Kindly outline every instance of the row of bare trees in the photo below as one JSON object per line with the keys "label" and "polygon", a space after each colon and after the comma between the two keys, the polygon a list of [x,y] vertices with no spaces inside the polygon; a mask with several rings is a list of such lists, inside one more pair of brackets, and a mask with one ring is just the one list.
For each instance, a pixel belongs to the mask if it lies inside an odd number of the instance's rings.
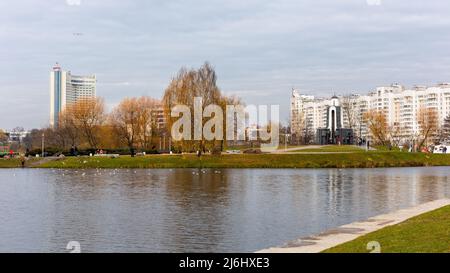
{"label": "row of bare trees", "polygon": [[6,142],[8,138],[6,134],[3,130],[0,129],[0,143]]}
{"label": "row of bare trees", "polygon": [[422,147],[436,142],[440,142],[445,134],[441,133],[437,110],[434,108],[421,108],[417,114],[417,121],[419,129],[417,135],[406,135],[411,131],[406,128],[402,128],[400,124],[396,123],[389,125],[385,114],[381,111],[373,110],[366,113],[365,112],[364,119],[367,124],[368,129],[376,144],[385,145],[391,144],[398,146],[402,139],[416,140],[417,147]]}
{"label": "row of bare trees", "polygon": [[450,139],[450,115],[446,120],[443,125],[439,124],[439,119],[437,109],[425,107],[421,108],[416,115],[415,119],[417,120],[418,130],[417,134],[411,135],[412,128],[405,128],[399,121],[390,125],[384,112],[380,110],[373,110],[365,111],[365,109],[360,109],[356,96],[352,95],[347,95],[342,97],[341,104],[346,120],[348,128],[352,129],[356,132],[358,128],[365,127],[370,134],[375,144],[399,146],[404,139],[408,140],[409,142],[416,141],[417,146],[420,147]]}
{"label": "row of bare trees", "polygon": [[[162,102],[146,96],[137,98],[125,98],[109,113],[107,113],[104,100],[100,98],[84,99],[66,106],[65,110],[60,114],[58,124],[53,128],[47,128],[39,130],[33,130],[26,141],[28,149],[39,149],[41,145],[41,139],[45,136],[46,145],[63,150],[67,150],[74,147],[85,149],[117,149],[127,147],[133,154],[136,149],[153,150],[157,145],[161,137],[168,134],[167,129],[171,127],[177,118],[172,118],[170,111],[174,105],[185,105],[189,107],[193,116],[194,97],[202,97],[202,107],[213,104],[218,105],[225,111],[226,105],[237,105],[242,103],[240,98],[233,96],[228,97],[223,95],[217,85],[217,77],[215,69],[207,62],[198,69],[188,69],[182,68],[166,88]],[[217,147],[221,150],[225,147],[222,140],[207,141],[203,139],[199,141],[182,141],[175,143],[181,151],[204,150],[212,150]],[[159,121],[162,113],[165,117],[166,125],[161,129]],[[202,125],[208,122],[203,118]]]}
{"label": "row of bare trees", "polygon": [[155,146],[157,134],[160,133],[157,127],[157,112],[160,108],[160,102],[152,98],[146,96],[138,98],[126,98],[120,102],[118,106],[113,109],[111,113],[107,113],[103,98],[84,99],[72,104],[68,105],[64,111],[60,114],[58,124],[53,128],[47,128],[39,130],[33,130],[30,135],[26,140],[28,149],[37,149],[41,147],[41,141],[44,136],[46,145],[61,150],[67,150],[73,147],[88,149],[118,149],[123,147],[127,147],[132,151],[139,148],[144,150],[151,149]]}

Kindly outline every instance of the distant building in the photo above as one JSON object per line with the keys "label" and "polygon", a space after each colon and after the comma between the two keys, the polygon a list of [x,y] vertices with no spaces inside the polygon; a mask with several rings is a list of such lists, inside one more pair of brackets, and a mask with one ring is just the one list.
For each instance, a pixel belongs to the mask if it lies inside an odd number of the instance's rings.
{"label": "distant building", "polygon": [[[390,86],[380,87],[366,95],[359,95],[355,94],[346,98],[342,97],[338,97],[342,109],[346,100],[346,105],[351,105],[346,112],[343,108],[342,121],[342,127],[354,129],[355,138],[371,140],[371,136],[364,118],[364,114],[371,110],[379,111],[385,115],[387,123],[390,128],[397,128],[401,143],[405,143],[413,141],[419,134],[420,126],[418,120],[419,112],[423,109],[427,110],[432,109],[437,113],[437,118],[439,125],[443,124],[446,117],[450,116],[450,84],[445,83],[432,87],[416,86],[411,89],[407,89],[403,86],[398,84],[394,84]],[[301,94],[298,90],[293,90],[291,97],[291,130],[294,135],[301,135],[314,134],[313,139],[317,139],[316,133],[319,128],[327,128],[328,115],[327,111],[333,104],[333,99],[318,98]],[[351,125],[348,116],[349,108],[353,116],[353,121]]]}
{"label": "distant building", "polygon": [[29,131],[23,130],[17,131],[19,130],[14,130],[6,133],[8,137],[8,142],[12,143],[14,142],[18,143],[22,143],[23,141],[30,133]]}
{"label": "distant building", "polygon": [[72,103],[74,103],[81,99],[92,98],[96,96],[96,75],[86,76],[80,76],[72,75],[70,71],[63,71],[60,65],[57,63],[53,68],[53,69],[50,73],[50,126],[57,126],[60,113],[65,110],[66,106]]}
{"label": "distant building", "polygon": [[157,107],[157,110],[153,113],[154,117],[153,117],[156,121],[156,126],[158,130],[166,130],[167,123],[166,122],[164,109],[162,103],[159,103]]}

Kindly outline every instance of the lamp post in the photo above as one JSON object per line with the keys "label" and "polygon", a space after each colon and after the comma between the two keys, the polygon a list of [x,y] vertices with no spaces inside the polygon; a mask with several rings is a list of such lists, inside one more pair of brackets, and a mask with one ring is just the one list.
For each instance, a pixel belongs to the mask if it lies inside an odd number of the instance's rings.
{"label": "lamp post", "polygon": [[291,134],[285,133],[285,150],[287,150],[287,145],[288,139],[290,135]]}
{"label": "lamp post", "polygon": [[41,146],[42,151],[41,149],[42,155],[40,156],[45,157],[44,149],[45,147],[45,133],[42,133],[42,148]]}
{"label": "lamp post", "polygon": [[171,153],[172,149],[172,148],[171,145],[172,147],[171,142],[171,138],[169,135],[169,155]]}
{"label": "lamp post", "polygon": [[167,134],[163,133],[163,150],[165,150],[166,146],[166,135]]}

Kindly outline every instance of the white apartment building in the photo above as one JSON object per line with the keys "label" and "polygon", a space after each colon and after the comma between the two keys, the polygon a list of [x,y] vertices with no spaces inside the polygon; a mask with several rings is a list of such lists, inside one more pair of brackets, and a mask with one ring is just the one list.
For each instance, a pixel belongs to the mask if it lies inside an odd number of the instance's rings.
{"label": "white apartment building", "polygon": [[57,63],[53,68],[53,69],[50,73],[50,126],[53,127],[58,124],[59,115],[69,104],[74,103],[81,99],[88,98],[92,98],[96,96],[96,75],[86,76],[80,76],[72,75],[70,71],[63,71],[60,65]]}
{"label": "white apartment building", "polygon": [[[450,115],[450,83],[444,83],[433,87],[417,86],[411,89],[406,89],[403,85],[395,84],[384,87],[378,87],[375,91],[371,92],[367,95],[353,95],[339,98],[340,103],[343,108],[344,127],[353,129],[355,136],[370,139],[370,135],[363,118],[364,114],[370,110],[378,110],[385,114],[388,125],[392,128],[399,128],[400,136],[403,142],[415,139],[418,136],[420,128],[417,117],[422,109],[427,109],[434,108],[438,116],[438,121],[441,126],[444,122],[444,119]],[[298,90],[293,90],[291,98],[291,126],[292,134],[301,135],[307,131],[315,135],[317,129],[326,127],[326,111],[327,107],[332,105],[332,99],[317,98],[301,94]],[[352,116],[350,125],[348,113]],[[350,104],[352,107],[345,107]]]}

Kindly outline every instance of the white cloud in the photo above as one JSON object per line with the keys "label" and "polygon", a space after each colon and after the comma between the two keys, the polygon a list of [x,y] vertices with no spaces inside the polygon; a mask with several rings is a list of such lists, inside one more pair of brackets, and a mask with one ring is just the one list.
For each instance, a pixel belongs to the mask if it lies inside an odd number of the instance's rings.
{"label": "white cloud", "polygon": [[67,5],[72,6],[80,6],[81,4],[81,0],[66,0]]}
{"label": "white cloud", "polygon": [[[173,0],[169,1],[153,0],[87,0],[48,0],[36,5],[34,0],[17,1],[0,1],[0,91],[4,104],[25,107],[18,97],[33,97],[33,103],[26,106],[30,112],[37,113],[34,117],[19,113],[11,117],[8,111],[0,108],[0,127],[13,127],[21,122],[26,127],[37,126],[46,121],[48,109],[48,72],[56,60],[76,74],[98,74],[98,93],[106,98],[107,103],[119,101],[121,97],[147,95],[159,97],[167,84],[181,66],[196,67],[207,59],[216,67],[222,91],[233,90],[251,103],[278,103],[288,109],[290,87],[302,87],[316,94],[329,94],[332,89],[342,93],[348,90],[364,92],[380,84],[388,84],[394,81],[410,85],[418,83],[431,84],[440,81],[448,81],[450,37],[450,1],[440,0],[382,1],[380,6],[369,6],[366,0],[337,1],[333,0],[227,0]],[[84,33],[75,37],[73,33]]]}

